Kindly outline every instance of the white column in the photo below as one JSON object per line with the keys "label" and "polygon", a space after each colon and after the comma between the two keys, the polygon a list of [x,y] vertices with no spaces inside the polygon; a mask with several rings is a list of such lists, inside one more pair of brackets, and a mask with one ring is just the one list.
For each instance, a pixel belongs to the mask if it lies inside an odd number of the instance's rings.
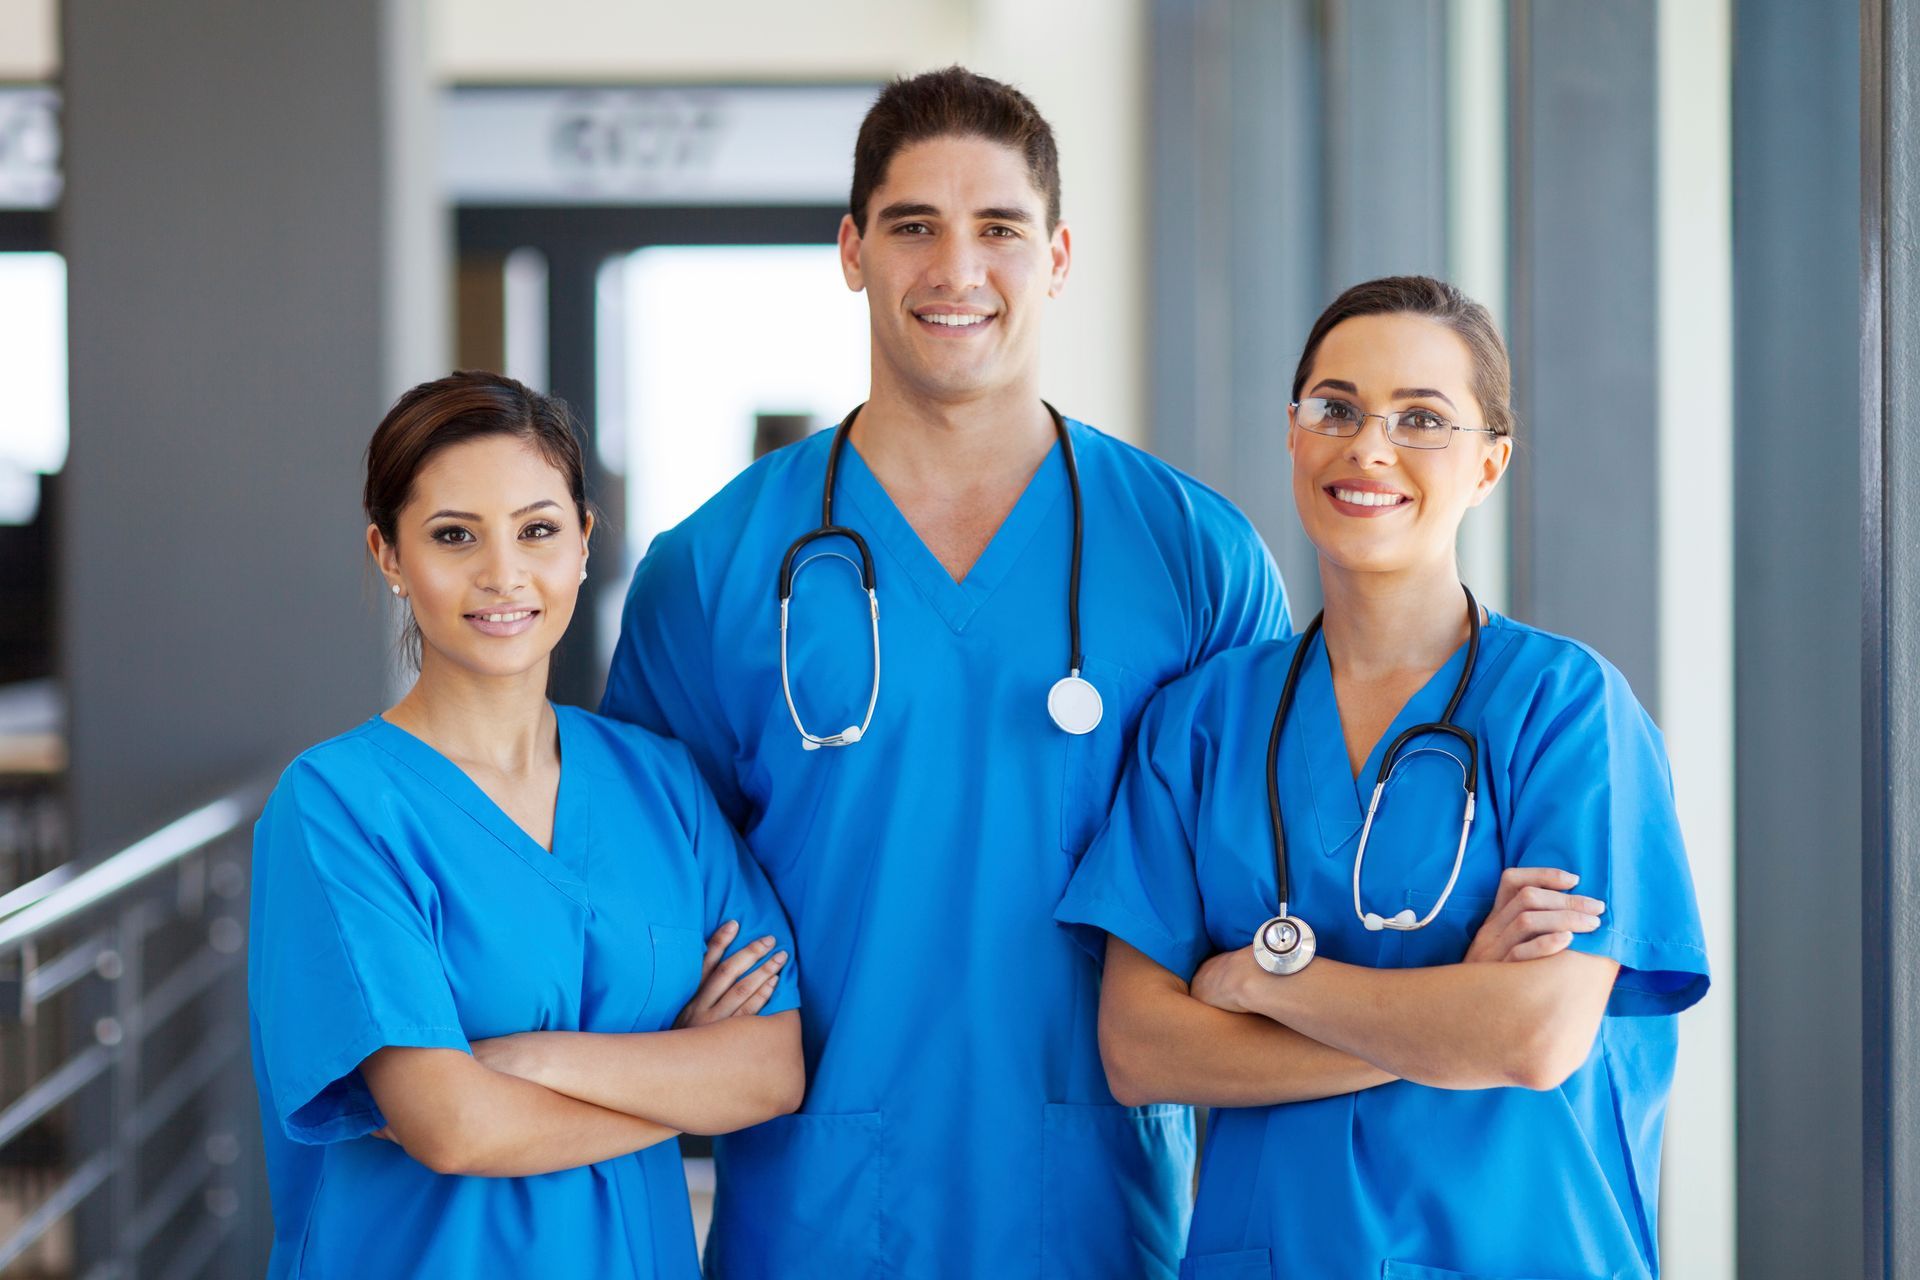
{"label": "white column", "polygon": [[[1451,281],[1490,310],[1503,332],[1508,308],[1507,19],[1505,0],[1480,0],[1449,5],[1447,40],[1448,113],[1448,269]],[[1463,523],[1460,539],[1460,566],[1463,579],[1486,606],[1505,613],[1509,608],[1509,487],[1504,485]]]}
{"label": "white column", "polygon": [[1074,264],[1067,288],[1048,315],[1043,392],[1064,411],[1123,439],[1145,442],[1146,230],[1146,10],[1144,0],[1063,0],[1039,6],[1023,0],[980,0],[975,6],[970,69],[1012,83],[1030,95],[1053,127],[1061,154],[1063,217],[1073,233]]}
{"label": "white column", "polygon": [[1660,1212],[1663,1273],[1688,1280],[1731,1280],[1735,1273],[1733,710],[1731,0],[1660,0],[1658,14],[1658,258],[1660,549],[1660,717],[1672,761],[1677,799],[1708,943],[1713,982],[1710,996],[1681,1017],[1681,1051],[1668,1113]]}

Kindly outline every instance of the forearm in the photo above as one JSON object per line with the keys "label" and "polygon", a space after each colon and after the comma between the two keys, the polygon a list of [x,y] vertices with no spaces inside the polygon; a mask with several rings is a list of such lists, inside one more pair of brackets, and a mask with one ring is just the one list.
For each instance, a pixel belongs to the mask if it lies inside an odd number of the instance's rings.
{"label": "forearm", "polygon": [[1245,982],[1246,1007],[1401,1078],[1439,1088],[1468,1089],[1515,1086],[1539,1089],[1555,1087],[1587,1058],[1618,966],[1605,959],[1567,952],[1546,959],[1504,964],[1463,964],[1411,969],[1371,969],[1320,958],[1298,974],[1278,978],[1260,974]]}
{"label": "forearm", "polygon": [[1109,1082],[1117,1100],[1130,1106],[1162,1101],[1221,1107],[1250,1107],[1311,1100],[1355,1092],[1393,1081],[1394,1076],[1357,1057],[1321,1043],[1296,1030],[1259,1015],[1225,1012],[1175,990],[1129,1001],[1127,1011],[1109,1017],[1103,1005],[1100,1042]]}
{"label": "forearm", "polygon": [[668,1126],[565,1096],[531,1082],[490,1070],[457,1050],[381,1050],[362,1067],[385,1116],[389,1133],[410,1155],[436,1172],[474,1176],[509,1177],[542,1174],[597,1163],[639,1150],[677,1136]]}
{"label": "forearm", "polygon": [[535,1032],[509,1037],[500,1042],[506,1052],[488,1064],[575,1099],[650,1120],[681,1132],[711,1134],[730,1132],[795,1110],[802,1100],[804,1081],[798,1014],[791,1011],[764,1017],[735,1017],[702,1026],[646,1033]]}
{"label": "forearm", "polygon": [[1158,1101],[1234,1107],[1269,1105],[1334,1096],[1389,1082],[1392,1076],[1355,1057],[1319,1043],[1292,1029],[1251,1013],[1223,1011],[1192,996],[1185,981],[1121,939],[1108,938],[1099,1017],[1100,1046],[1110,1088],[1120,1102],[1135,1105]]}

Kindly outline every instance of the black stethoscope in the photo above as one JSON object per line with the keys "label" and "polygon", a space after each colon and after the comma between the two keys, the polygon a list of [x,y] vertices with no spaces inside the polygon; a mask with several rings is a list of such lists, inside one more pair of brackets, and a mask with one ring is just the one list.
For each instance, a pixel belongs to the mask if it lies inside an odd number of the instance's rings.
{"label": "black stethoscope", "polygon": [[[1474,815],[1478,764],[1477,737],[1452,721],[1476,668],[1481,628],[1479,605],[1465,587],[1469,632],[1464,665],[1440,722],[1411,726],[1394,739],[1384,754],[1368,807],[1353,865],[1353,908],[1367,930],[1413,931],[1429,925],[1450,897],[1459,876]],[[1368,840],[1386,785],[1398,760],[1424,752],[1442,755],[1461,767],[1465,799],[1460,836],[1447,886],[1427,913],[1416,919],[1410,908],[1386,918],[1362,908],[1361,877]],[[1317,615],[1302,635],[1286,676],[1272,725],[1266,759],[1268,804],[1275,858],[1279,913],[1256,929],[1252,946],[1256,961],[1266,971],[1280,976],[1299,972],[1313,959],[1317,945],[1313,930],[1303,919],[1290,914],[1288,860],[1277,771],[1280,739],[1308,649],[1321,627],[1323,615]],[[1452,753],[1430,745],[1401,755],[1402,749],[1415,738],[1435,734],[1451,736],[1465,745],[1468,759],[1463,765]]]}
{"label": "black stethoscope", "polygon": [[[839,461],[860,405],[837,426],[829,451],[823,486],[821,524],[794,541],[783,557],[779,577],[781,679],[787,707],[806,750],[853,745],[862,739],[870,726],[880,687],[880,655],[875,565],[867,543],[857,531],[834,523],[833,502]],[[831,735],[815,735],[806,728],[796,708],[791,688],[788,655],[789,612],[794,582],[801,570],[817,561],[831,558],[845,561],[857,571],[868,598],[872,637],[873,679],[863,722]],[[1047,697],[1048,712],[1060,730],[1081,736],[1093,731],[1101,721],[1104,706],[1098,690],[1081,676],[1082,665],[1079,606],[1084,513],[1074,449],[1064,417],[1047,403],[1061,449],[1072,497],[1073,519],[1067,604],[1070,646],[1069,673],[1052,684]],[[799,553],[815,541],[832,536],[848,539],[859,553],[858,563],[840,551],[825,551],[796,563]]]}

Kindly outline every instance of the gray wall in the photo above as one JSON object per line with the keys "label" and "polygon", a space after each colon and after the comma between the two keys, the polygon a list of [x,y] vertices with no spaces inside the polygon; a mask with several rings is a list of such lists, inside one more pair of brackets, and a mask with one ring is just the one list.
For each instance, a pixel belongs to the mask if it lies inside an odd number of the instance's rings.
{"label": "gray wall", "polygon": [[1659,717],[1659,573],[1656,240],[1656,45],[1654,0],[1580,4],[1510,0],[1512,316],[1510,324],[1520,442],[1511,471],[1513,599],[1516,617],[1591,644],[1621,669],[1644,704]]}
{"label": "gray wall", "polygon": [[[1297,523],[1285,453],[1286,411],[1295,363],[1312,321],[1340,290],[1367,278],[1393,272],[1445,273],[1445,121],[1442,4],[1410,6],[1391,0],[1156,0],[1152,8],[1151,214],[1153,227],[1150,443],[1156,452],[1220,488],[1248,514],[1273,549],[1301,626],[1319,607],[1317,560]],[[1431,202],[1406,198],[1425,186]]]}
{"label": "gray wall", "polygon": [[[1859,459],[1857,449],[1860,107],[1858,5],[1845,0],[1741,0],[1734,10],[1735,386],[1736,828],[1739,1274],[1748,1280],[1860,1275],[1862,1258],[1859,917],[1860,701]],[[1789,915],[1799,935],[1832,942],[1806,951],[1780,944],[1780,921]]]}
{"label": "gray wall", "polygon": [[260,4],[245,0],[66,0],[62,30],[67,182],[56,233],[69,270],[72,441],[64,482],[58,585],[61,674],[71,697],[71,791],[79,852],[93,857],[242,776],[281,765],[301,747],[345,728],[381,707],[388,648],[384,614],[364,565],[358,495],[360,451],[401,380],[440,372],[442,299],[432,292],[441,254],[425,131],[427,83],[412,0],[341,0],[325,4]]}

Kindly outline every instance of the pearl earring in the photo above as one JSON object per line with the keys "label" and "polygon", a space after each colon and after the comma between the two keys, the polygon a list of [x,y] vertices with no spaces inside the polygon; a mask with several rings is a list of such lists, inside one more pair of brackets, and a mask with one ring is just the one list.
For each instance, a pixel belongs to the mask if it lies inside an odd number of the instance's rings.
{"label": "pearl earring", "polygon": [[584,583],[588,577],[588,573],[585,567],[583,567],[579,576],[579,581]]}
{"label": "pearl earring", "polygon": [[397,584],[391,584],[390,589],[393,595],[397,597],[401,595],[402,589],[400,585],[396,583]]}

